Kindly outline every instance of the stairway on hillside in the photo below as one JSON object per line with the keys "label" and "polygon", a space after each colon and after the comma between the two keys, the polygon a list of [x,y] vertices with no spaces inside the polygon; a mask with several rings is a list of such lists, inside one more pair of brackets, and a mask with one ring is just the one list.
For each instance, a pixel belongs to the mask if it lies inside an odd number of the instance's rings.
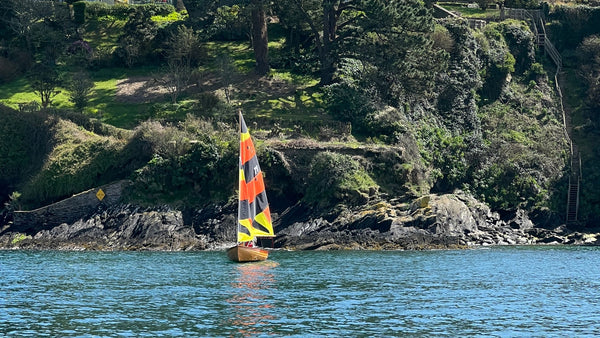
{"label": "stairway on hillside", "polygon": [[578,218],[579,196],[580,192],[581,174],[580,176],[581,166],[580,157],[576,145],[572,144],[571,169],[571,173],[569,179],[569,184],[567,204],[567,211],[566,224],[577,222]]}

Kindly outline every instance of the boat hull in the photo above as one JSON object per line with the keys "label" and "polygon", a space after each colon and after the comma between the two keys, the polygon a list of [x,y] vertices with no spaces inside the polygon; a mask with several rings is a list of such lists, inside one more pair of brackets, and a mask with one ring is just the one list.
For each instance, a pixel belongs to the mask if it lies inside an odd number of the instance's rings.
{"label": "boat hull", "polygon": [[269,252],[263,249],[255,247],[248,247],[239,245],[227,249],[227,255],[230,260],[237,262],[250,262],[263,261],[267,259]]}

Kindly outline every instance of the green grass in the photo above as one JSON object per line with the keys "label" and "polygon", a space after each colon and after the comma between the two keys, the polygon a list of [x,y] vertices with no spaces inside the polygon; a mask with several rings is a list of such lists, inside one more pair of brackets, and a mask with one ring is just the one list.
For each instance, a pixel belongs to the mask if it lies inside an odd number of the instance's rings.
{"label": "green grass", "polygon": [[456,12],[460,13],[462,17],[476,19],[498,17],[501,15],[499,9],[489,9],[469,8],[465,5],[451,4],[439,4],[444,8],[450,11]]}
{"label": "green grass", "polygon": [[[22,77],[12,82],[5,84],[0,87],[0,103],[1,103],[15,109],[18,109],[20,105],[36,102],[41,104],[41,97],[33,91],[25,77]],[[70,108],[73,106],[68,97],[68,90],[59,87],[55,89],[60,92],[59,94],[51,98],[51,106],[58,108]]]}
{"label": "green grass", "polygon": [[28,103],[34,101],[40,102],[39,96],[35,95],[31,89],[27,80],[25,77],[23,77],[9,83],[3,84],[0,88],[0,103],[1,103],[15,109],[18,109],[19,104]]}
{"label": "green grass", "polygon": [[[140,122],[152,117],[149,112],[153,103],[136,103],[120,102],[115,99],[117,91],[117,81],[133,76],[147,76],[158,71],[157,67],[143,67],[134,69],[114,68],[106,69],[90,74],[94,84],[88,105],[84,110],[85,114],[117,127],[130,129],[136,126]],[[40,103],[40,97],[34,93],[25,77],[22,77],[14,81],[0,86],[0,103],[18,110],[19,105],[34,101]],[[73,105],[69,100],[67,89],[58,88],[61,92],[52,99],[51,107],[66,109],[72,109]],[[165,98],[159,102],[167,102],[169,98]]]}
{"label": "green grass", "polygon": [[90,43],[90,46],[96,50],[101,49],[111,50],[117,46],[117,40],[122,33],[122,29],[125,23],[124,21],[91,20],[88,20],[85,25],[85,30],[84,39]]}

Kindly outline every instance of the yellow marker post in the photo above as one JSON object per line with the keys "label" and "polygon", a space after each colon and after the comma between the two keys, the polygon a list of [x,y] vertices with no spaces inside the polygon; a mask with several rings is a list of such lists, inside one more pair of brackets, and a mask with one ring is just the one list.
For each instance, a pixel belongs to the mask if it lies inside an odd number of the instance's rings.
{"label": "yellow marker post", "polygon": [[105,194],[102,189],[99,189],[97,193],[96,194],[96,198],[97,196],[98,200],[102,201],[105,196]]}

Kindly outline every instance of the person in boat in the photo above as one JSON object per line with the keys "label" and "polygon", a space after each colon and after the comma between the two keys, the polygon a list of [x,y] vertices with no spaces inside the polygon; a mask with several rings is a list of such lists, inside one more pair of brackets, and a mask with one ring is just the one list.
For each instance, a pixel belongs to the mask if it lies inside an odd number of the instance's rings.
{"label": "person in boat", "polygon": [[254,246],[253,241],[247,241],[249,242],[245,242],[245,246],[249,247],[253,247]]}

